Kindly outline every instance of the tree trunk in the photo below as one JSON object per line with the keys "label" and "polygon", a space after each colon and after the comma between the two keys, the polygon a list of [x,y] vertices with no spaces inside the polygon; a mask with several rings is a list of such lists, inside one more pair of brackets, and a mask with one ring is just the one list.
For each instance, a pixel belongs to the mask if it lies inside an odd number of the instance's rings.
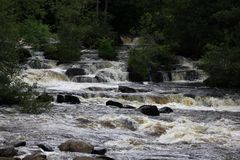
{"label": "tree trunk", "polygon": [[105,4],[104,13],[105,17],[104,18],[104,22],[108,21],[107,20],[107,16],[108,6],[108,0],[105,0]]}
{"label": "tree trunk", "polygon": [[96,9],[97,21],[99,20],[99,0],[96,0]]}

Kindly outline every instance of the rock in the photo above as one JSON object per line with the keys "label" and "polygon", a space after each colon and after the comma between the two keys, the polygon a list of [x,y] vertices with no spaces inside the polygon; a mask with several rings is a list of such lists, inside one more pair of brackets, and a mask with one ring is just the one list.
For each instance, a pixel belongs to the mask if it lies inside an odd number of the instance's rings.
{"label": "rock", "polygon": [[182,96],[187,97],[189,97],[195,99],[197,97],[195,95],[190,93],[187,93]]}
{"label": "rock", "polygon": [[4,148],[0,148],[0,157],[11,157],[16,156],[18,151],[13,147],[2,147]]}
{"label": "rock", "polygon": [[47,156],[39,153],[37,153],[35,154],[29,155],[23,158],[22,160],[47,160]]}
{"label": "rock", "polygon": [[37,146],[43,150],[43,151],[50,152],[54,151],[51,146],[50,146],[46,144],[38,144]]}
{"label": "rock", "polygon": [[56,102],[59,103],[64,103],[65,101],[65,99],[63,95],[57,95],[57,99]]}
{"label": "rock", "polygon": [[94,147],[94,149],[92,153],[92,154],[105,155],[105,154],[107,151],[108,150],[104,148]]}
{"label": "rock", "polygon": [[19,57],[19,61],[21,64],[26,62],[28,58],[30,58],[32,56],[29,50],[24,48],[18,48],[20,49],[16,49],[18,50],[16,51]]}
{"label": "rock", "polygon": [[136,93],[137,91],[133,88],[125,86],[119,86],[119,88],[118,88],[120,92],[125,93]]}
{"label": "rock", "polygon": [[78,97],[70,95],[65,95],[65,101],[66,103],[75,104],[80,104],[80,101]]}
{"label": "rock", "polygon": [[84,70],[85,69],[79,68],[69,68],[66,72],[65,74],[69,77],[80,76],[81,75],[85,75],[86,74]]}
{"label": "rock", "polygon": [[160,111],[158,112],[163,113],[170,113],[174,111],[169,107],[164,107],[158,110]]}
{"label": "rock", "polygon": [[26,141],[21,141],[16,143],[15,142],[14,147],[16,147],[26,146]]}
{"label": "rock", "polygon": [[36,58],[37,59],[32,59],[29,61],[28,62],[29,67],[33,68],[34,69],[47,69],[52,68],[48,63],[43,61],[43,60]]}
{"label": "rock", "polygon": [[159,116],[160,113],[157,107],[153,105],[145,105],[141,106],[141,107],[136,110],[138,110],[142,113],[146,115],[153,116]]}
{"label": "rock", "polygon": [[114,160],[114,159],[109,157],[103,156],[97,156],[96,158],[100,160]]}
{"label": "rock", "polygon": [[76,152],[89,153],[89,154],[92,153],[94,147],[90,144],[84,142],[80,140],[69,140],[65,142],[58,146],[59,150],[62,151]]}
{"label": "rock", "polygon": [[123,108],[126,109],[137,109],[133,106],[129,105],[124,105]]}
{"label": "rock", "polygon": [[106,105],[109,106],[115,106],[121,108],[123,108],[123,104],[121,104],[121,103],[110,100],[106,102]]}
{"label": "rock", "polygon": [[153,83],[154,82],[160,82],[171,81],[172,77],[171,79],[171,73],[162,71],[158,71],[156,72],[151,75]]}

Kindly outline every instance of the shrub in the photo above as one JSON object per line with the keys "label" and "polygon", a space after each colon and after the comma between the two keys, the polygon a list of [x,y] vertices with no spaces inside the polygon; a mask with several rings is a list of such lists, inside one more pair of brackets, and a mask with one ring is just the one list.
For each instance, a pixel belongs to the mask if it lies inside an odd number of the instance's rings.
{"label": "shrub", "polygon": [[164,45],[162,46],[153,46],[142,49],[134,49],[130,51],[130,53],[128,63],[128,69],[130,73],[129,77],[131,81],[148,81],[155,77],[154,76],[155,73],[160,70],[168,71],[172,69],[174,64],[178,62],[175,56],[170,50],[168,46]]}
{"label": "shrub", "polygon": [[202,59],[202,67],[204,71],[208,73],[209,77],[205,82],[205,84],[210,86],[213,87],[236,88],[240,88],[240,80],[239,82],[240,76],[240,48],[236,46],[234,47],[230,47],[227,45],[223,45],[219,46],[207,44],[209,45],[206,46],[207,50],[205,55]]}
{"label": "shrub", "polygon": [[99,42],[98,53],[99,57],[104,59],[111,60],[116,60],[118,55],[118,54],[116,50],[113,46],[113,41],[111,39],[107,38],[102,38],[104,39],[100,39]]}

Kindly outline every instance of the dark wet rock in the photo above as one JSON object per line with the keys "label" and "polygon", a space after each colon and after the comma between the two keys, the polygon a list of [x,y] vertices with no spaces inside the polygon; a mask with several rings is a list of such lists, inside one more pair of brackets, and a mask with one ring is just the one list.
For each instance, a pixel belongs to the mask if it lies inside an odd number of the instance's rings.
{"label": "dark wet rock", "polygon": [[46,93],[42,93],[44,94],[39,95],[37,98],[38,101],[45,102],[49,102],[54,101],[54,97]]}
{"label": "dark wet rock", "polygon": [[66,72],[65,74],[69,77],[80,76],[81,75],[85,75],[85,73],[84,69],[80,68],[69,68]]}
{"label": "dark wet rock", "polygon": [[65,101],[65,99],[63,95],[57,95],[57,99],[56,102],[59,103],[64,103]]}
{"label": "dark wet rock", "polygon": [[44,151],[49,152],[50,152],[54,151],[51,146],[50,146],[46,144],[38,144],[36,145]]}
{"label": "dark wet rock", "polygon": [[19,141],[21,142],[16,142],[14,145],[14,147],[19,147],[26,146],[26,141]]}
{"label": "dark wet rock", "polygon": [[123,93],[136,93],[137,92],[136,89],[126,86],[119,86],[119,91]]}
{"label": "dark wet rock", "polygon": [[151,75],[152,79],[152,81],[156,82],[160,82],[171,81],[172,77],[171,79],[171,73],[162,71],[158,71],[156,72]]}
{"label": "dark wet rock", "polygon": [[22,160],[47,160],[47,156],[39,153],[37,153],[35,154],[29,155],[23,158]]}
{"label": "dark wet rock", "polygon": [[195,99],[196,95],[190,93],[186,93],[185,95],[184,93],[184,97],[189,97]]}
{"label": "dark wet rock", "polygon": [[75,104],[80,104],[80,101],[78,97],[71,95],[65,95],[65,101],[66,103]]}
{"label": "dark wet rock", "polygon": [[170,113],[174,111],[169,107],[162,107],[164,108],[160,108],[159,111],[161,113]]}
{"label": "dark wet rock", "polygon": [[133,106],[129,105],[124,105],[123,108],[126,109],[137,109]]}
{"label": "dark wet rock", "polygon": [[18,50],[16,51],[19,57],[19,62],[21,63],[25,63],[29,57],[30,58],[32,56],[29,50],[24,48],[18,48],[20,49],[16,49]]}
{"label": "dark wet rock", "polygon": [[43,61],[43,60],[36,58],[37,59],[32,59],[29,61],[28,62],[29,67],[33,68],[34,69],[48,69],[52,67],[48,64],[46,64],[48,63]]}
{"label": "dark wet rock", "polygon": [[108,150],[104,148],[94,147],[94,151],[93,149],[92,154],[105,155],[105,154],[107,151]]}
{"label": "dark wet rock", "polygon": [[87,143],[80,140],[69,140],[65,142],[58,146],[59,150],[62,151],[74,152],[89,153],[89,154],[92,153],[94,147],[90,144]]}
{"label": "dark wet rock", "polygon": [[100,160],[113,160],[115,159],[105,156],[97,156],[96,158]]}
{"label": "dark wet rock", "polygon": [[106,105],[109,106],[115,106],[121,108],[123,108],[123,104],[120,103],[115,101],[110,100],[106,102]]}
{"label": "dark wet rock", "polygon": [[95,77],[85,76],[74,76],[72,79],[73,82],[77,82],[88,83],[94,83],[98,82],[96,78]]}
{"label": "dark wet rock", "polygon": [[145,105],[141,106],[141,107],[136,110],[138,110],[142,113],[146,115],[153,116],[159,116],[160,113],[157,107],[153,105]]}
{"label": "dark wet rock", "polygon": [[0,147],[0,157],[11,157],[16,156],[18,151],[13,147]]}

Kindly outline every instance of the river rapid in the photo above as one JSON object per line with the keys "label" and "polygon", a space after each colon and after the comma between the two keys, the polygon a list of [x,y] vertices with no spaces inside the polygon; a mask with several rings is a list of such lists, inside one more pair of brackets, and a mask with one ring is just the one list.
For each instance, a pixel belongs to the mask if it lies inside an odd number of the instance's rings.
{"label": "river rapid", "polygon": [[[18,148],[20,157],[24,156],[40,150],[36,145],[42,143],[50,145],[54,150],[54,152],[44,152],[49,160],[71,160],[77,156],[84,156],[95,157],[91,155],[79,153],[61,152],[57,146],[69,139],[80,139],[95,146],[108,149],[106,155],[117,160],[186,160],[190,159],[209,160],[240,160],[240,104],[239,91],[233,90],[211,89],[202,85],[202,81],[205,77],[204,73],[195,67],[195,62],[180,57],[180,67],[171,73],[171,78],[165,76],[164,82],[158,83],[137,83],[129,82],[126,62],[127,60],[127,50],[120,51],[120,61],[106,61],[99,59],[94,51],[88,50],[84,50],[80,61],[69,64],[62,64],[57,66],[55,61],[50,60],[46,60],[41,52],[34,52],[21,76],[24,81],[35,86],[38,91],[47,93],[53,95],[56,100],[56,95],[61,94],[71,94],[77,96],[80,100],[82,104],[70,104],[53,102],[53,106],[48,112],[37,115],[32,115],[20,113],[17,106],[11,108],[4,106],[0,106],[0,144],[16,142],[17,141],[27,141],[27,146]],[[120,102],[125,105],[130,105],[137,108],[145,104],[151,104],[156,105],[159,109],[165,106],[169,107],[173,109],[173,113],[168,114],[162,113],[158,116],[148,116],[143,114],[137,110],[120,108],[112,106],[106,106],[107,100],[112,100]],[[65,73],[70,68],[80,68],[84,70],[85,74],[72,77],[67,76]],[[131,93],[123,92],[119,90],[120,86],[133,88],[137,92]],[[32,62],[36,60],[39,61],[37,68]]]}

